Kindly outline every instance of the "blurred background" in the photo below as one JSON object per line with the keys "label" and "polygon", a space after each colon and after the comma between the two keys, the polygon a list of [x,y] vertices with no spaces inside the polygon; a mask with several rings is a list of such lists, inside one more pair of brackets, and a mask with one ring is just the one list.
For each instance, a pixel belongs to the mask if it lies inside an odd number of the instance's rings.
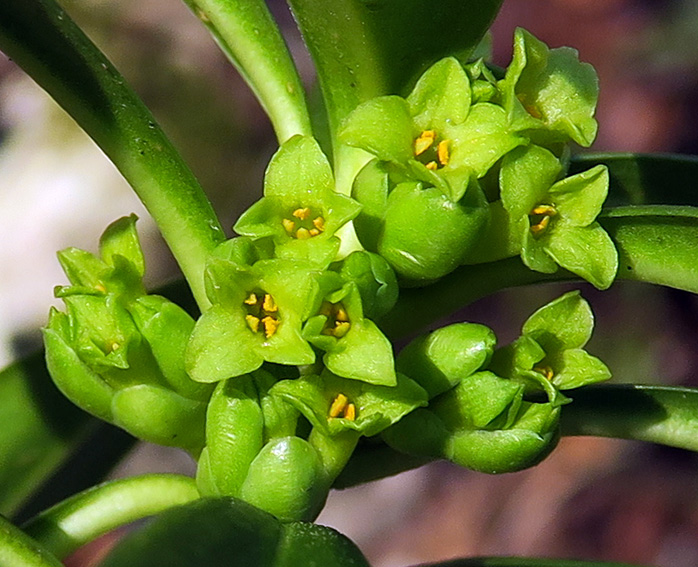
{"label": "blurred background", "polygon": [[[685,451],[616,440],[568,437],[545,463],[525,472],[492,477],[437,463],[388,479],[332,494],[319,522],[339,529],[358,544],[375,567],[395,567],[462,556],[519,555],[616,560],[661,567],[695,567],[698,563],[698,457]],[[114,219],[136,211],[148,261],[148,282],[151,287],[176,277],[176,266],[142,206],[102,153],[47,96],[4,56],[0,60],[0,366],[38,347],[54,285],[65,283],[54,252],[69,245],[95,251],[101,231]],[[256,101],[200,24],[178,0],[65,0],[63,4],[133,85],[194,170],[228,230],[239,213],[260,196],[264,167],[276,147],[272,130]],[[523,26],[553,47],[569,45],[579,50],[581,59],[594,64],[600,77],[599,137],[591,150],[698,153],[698,3],[693,0],[506,0],[493,29],[495,64],[509,64],[514,27]],[[615,381],[698,385],[698,300],[687,293],[622,282],[603,294],[581,286],[596,313],[597,327],[589,350],[610,365]],[[531,312],[569,287],[556,286],[504,292],[459,312],[458,319],[486,323],[494,328],[502,344],[516,337],[523,321]],[[140,444],[113,474],[125,475],[151,471],[193,471],[193,465],[182,453]],[[283,1],[271,2],[306,82],[312,83],[312,68]],[[77,553],[70,565],[89,565],[94,559],[94,548]]]}

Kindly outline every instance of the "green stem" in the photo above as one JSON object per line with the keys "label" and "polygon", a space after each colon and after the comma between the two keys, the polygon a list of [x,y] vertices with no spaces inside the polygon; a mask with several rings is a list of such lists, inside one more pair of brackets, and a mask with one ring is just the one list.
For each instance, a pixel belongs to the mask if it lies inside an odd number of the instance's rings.
{"label": "green stem", "polygon": [[10,567],[62,567],[61,562],[23,532],[0,515],[0,565]]}
{"label": "green stem", "polygon": [[320,456],[327,476],[328,482],[331,484],[343,470],[352,455],[361,435],[355,431],[347,431],[331,437],[322,434],[314,427],[308,439],[309,443],[313,446]]}
{"label": "green stem", "polygon": [[16,62],[70,114],[108,156],[132,186],[158,225],[191,287],[198,304],[203,309],[209,305],[204,286],[204,263],[212,249],[224,239],[223,231],[210,203],[193,175],[155,121],[150,112],[114,67],[54,0],[3,0],[0,4],[0,49]]}
{"label": "green stem", "polygon": [[223,51],[238,70],[255,94],[272,122],[280,144],[296,134],[313,136],[303,87],[295,66],[282,36],[264,2],[260,0],[184,0],[209,29]]}
{"label": "green stem", "polygon": [[153,474],[105,483],[76,495],[43,512],[28,522],[24,527],[26,532],[59,558],[65,557],[86,543],[118,527],[134,521],[195,500],[200,497],[194,480],[188,477],[177,475]]}

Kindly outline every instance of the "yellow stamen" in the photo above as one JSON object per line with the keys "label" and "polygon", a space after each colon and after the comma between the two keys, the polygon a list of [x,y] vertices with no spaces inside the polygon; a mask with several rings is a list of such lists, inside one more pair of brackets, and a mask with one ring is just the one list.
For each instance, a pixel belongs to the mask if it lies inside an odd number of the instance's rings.
{"label": "yellow stamen", "polygon": [[436,161],[431,161],[425,165],[426,168],[432,171],[434,171],[438,169],[438,165]]}
{"label": "yellow stamen", "polygon": [[101,292],[106,292],[106,287],[102,284],[100,283],[95,286],[95,289]]}
{"label": "yellow stamen", "polygon": [[299,228],[296,233],[296,238],[300,240],[310,239],[311,235],[308,229],[304,228]]}
{"label": "yellow stamen", "polygon": [[292,233],[295,227],[295,222],[289,219],[282,219],[282,224],[284,228],[288,233]]}
{"label": "yellow stamen", "polygon": [[275,303],[271,295],[269,294],[265,294],[262,306],[263,310],[270,313],[278,311],[278,307]]}
{"label": "yellow stamen", "polygon": [[309,218],[310,214],[310,209],[306,207],[307,208],[299,208],[294,211],[293,211],[292,215],[300,220],[306,220]]}
{"label": "yellow stamen", "polygon": [[335,318],[337,321],[344,322],[348,322],[349,320],[348,316],[345,309],[343,307],[339,306],[336,311]]}
{"label": "yellow stamen", "polygon": [[258,301],[257,297],[255,293],[251,293],[248,297],[248,298],[244,300],[244,303],[248,305],[255,305]]}
{"label": "yellow stamen", "polygon": [[309,234],[312,236],[316,236],[320,234],[320,232],[318,229],[314,228],[313,228],[309,230]]}
{"label": "yellow stamen", "polygon": [[266,338],[269,338],[274,335],[279,325],[279,321],[275,319],[270,316],[266,316],[261,320],[264,326],[264,330]]}
{"label": "yellow stamen", "polygon": [[332,334],[337,338],[341,338],[346,335],[352,325],[348,322],[340,322],[338,321],[335,325],[334,329],[332,330]]}
{"label": "yellow stamen", "polygon": [[257,332],[259,327],[260,319],[252,315],[246,315],[246,317],[245,318],[249,328],[255,333]]}
{"label": "yellow stamen", "polygon": [[435,140],[436,134],[434,130],[426,130],[421,133],[419,137],[415,140],[414,145],[414,152],[415,156],[419,156],[431,147]]}
{"label": "yellow stamen", "polygon": [[120,344],[118,342],[114,341],[110,344],[110,348],[111,352],[115,351],[116,350],[120,347]]}
{"label": "yellow stamen", "polygon": [[443,166],[447,165],[450,159],[449,144],[448,140],[442,140],[437,147],[437,156],[439,163]]}
{"label": "yellow stamen", "polygon": [[329,417],[334,418],[339,417],[344,411],[347,406],[348,398],[342,394],[338,394],[332,403],[329,412]]}
{"label": "yellow stamen", "polygon": [[535,367],[534,370],[540,373],[548,380],[552,380],[554,373],[551,367],[547,366],[543,366],[545,367]]}
{"label": "yellow stamen", "polygon": [[353,421],[356,419],[356,409],[354,404],[353,403],[349,403],[345,409],[343,417],[348,420]]}
{"label": "yellow stamen", "polygon": [[536,224],[531,226],[530,229],[534,236],[536,236],[543,232],[548,226],[550,222],[550,216],[544,216],[540,221],[540,222]]}
{"label": "yellow stamen", "polygon": [[312,222],[316,229],[320,231],[324,231],[325,227],[325,221],[323,217],[319,216],[318,215]]}
{"label": "yellow stamen", "polygon": [[531,214],[536,215],[540,215],[555,216],[557,213],[556,209],[550,205],[539,205],[532,210]]}

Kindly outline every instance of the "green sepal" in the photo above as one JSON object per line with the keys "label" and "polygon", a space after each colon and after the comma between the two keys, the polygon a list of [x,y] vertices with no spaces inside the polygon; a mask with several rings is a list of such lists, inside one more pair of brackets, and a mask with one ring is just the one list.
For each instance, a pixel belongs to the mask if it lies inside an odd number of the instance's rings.
{"label": "green sepal", "polygon": [[591,355],[581,348],[565,350],[559,354],[548,357],[551,365],[556,371],[552,380],[553,384],[560,390],[568,390],[573,389],[607,380],[611,377],[611,373],[607,366],[599,359]]}
{"label": "green sepal", "polygon": [[260,239],[256,240],[252,238],[242,236],[232,238],[224,241],[215,248],[211,254],[210,261],[217,259],[223,260],[233,264],[244,270],[251,267],[258,261],[272,259],[274,256],[274,248],[271,239]]}
{"label": "green sepal", "polygon": [[[281,364],[300,365],[313,364],[315,357],[312,347],[301,337],[301,324],[309,315],[319,289],[316,279],[316,272],[288,260],[275,259],[258,261],[250,269],[243,269],[238,265],[215,257],[209,263],[207,270],[207,288],[214,305],[200,317],[193,330],[185,355],[186,370],[194,380],[201,382],[213,382],[248,373],[259,368],[264,361]],[[267,337],[262,328],[255,333],[248,325],[245,318],[247,314],[244,301],[253,293],[269,293],[278,307],[278,319],[280,323],[273,335]]]}
{"label": "green sepal", "polygon": [[252,373],[252,377],[257,390],[260,406],[262,408],[264,428],[264,439],[265,443],[272,439],[292,436],[296,432],[299,413],[294,407],[279,397],[271,395],[269,391],[279,379],[262,368]]}
{"label": "green sepal", "polygon": [[355,283],[361,296],[361,304],[365,316],[372,319],[377,319],[389,312],[397,302],[399,291],[396,275],[388,263],[380,255],[365,251],[355,251],[343,260],[339,268],[339,273],[344,279]]}
{"label": "green sepal", "polygon": [[240,498],[273,515],[283,522],[298,521],[311,521],[315,519],[323,507],[329,491],[329,485],[320,459],[314,448],[305,440],[294,436],[272,439],[263,447],[249,466],[248,473],[241,488]]}
{"label": "green sepal", "polygon": [[112,422],[140,439],[157,444],[184,448],[193,454],[198,455],[204,444],[204,427],[206,411],[206,403],[185,398],[166,388],[147,384],[141,384],[121,389],[114,394],[111,404],[113,418]]}
{"label": "green sepal", "polygon": [[418,183],[404,183],[397,186],[389,195],[382,233],[378,245],[378,251],[399,275],[416,283],[427,283],[448,274],[460,264],[482,236],[489,219],[489,211],[485,200],[477,185],[470,186],[461,202],[454,203],[434,187],[424,188]]}
{"label": "green sepal", "polygon": [[471,90],[468,76],[459,62],[453,57],[447,57],[433,64],[420,78],[407,99],[410,114],[418,132],[431,129],[442,131],[453,125],[461,124],[466,118],[470,110],[471,100]]}
{"label": "green sepal", "polygon": [[372,321],[363,317],[362,301],[357,285],[350,281],[341,288],[324,297],[329,303],[342,305],[348,316],[349,329],[344,334],[337,337],[332,334],[332,321],[328,321],[328,315],[320,314],[310,318],[303,328],[303,337],[316,347],[325,351],[323,361],[326,367],[333,373],[346,378],[362,381],[377,385],[394,386],[396,382],[392,344]]}
{"label": "green sepal", "polygon": [[248,375],[218,383],[209,403],[206,418],[206,447],[202,453],[197,472],[197,484],[203,496],[239,496],[242,485],[247,475],[250,465],[263,446],[264,421],[255,384],[251,376]]}
{"label": "green sepal", "polygon": [[129,305],[128,309],[140,333],[147,343],[167,384],[176,392],[186,398],[203,402],[208,401],[213,387],[193,381],[186,371],[184,363],[184,353],[195,323],[192,317],[179,306],[163,297],[155,295],[148,295],[138,298]]}
{"label": "green sepal", "polygon": [[515,130],[531,130],[535,136],[539,130],[548,129],[550,142],[572,140],[585,147],[591,145],[597,133],[597,122],[593,117],[598,97],[598,79],[595,71],[591,65],[579,62],[577,50],[565,48],[550,49],[528,32],[520,28],[515,33],[513,59],[500,86],[510,123]]}
{"label": "green sepal", "polygon": [[555,447],[559,439],[559,432],[558,428],[560,409],[547,404],[538,404],[523,402],[520,411],[520,416],[510,429],[462,431],[456,432],[450,437],[446,450],[447,457],[450,461],[473,470],[490,474],[498,474],[518,471],[534,466],[544,459]]}
{"label": "green sepal", "polygon": [[106,282],[112,268],[106,264],[92,253],[77,248],[71,247],[57,252],[58,261],[72,285],[68,286],[57,286],[53,294],[59,298],[74,294],[85,294],[102,295],[106,293]]}
{"label": "green sepal", "polygon": [[419,383],[428,393],[430,399],[448,390],[489,363],[496,343],[496,338],[492,330],[483,325],[472,323],[456,323],[439,329],[427,335],[419,337],[411,342],[401,351],[396,359],[396,369]]}
{"label": "green sepal", "polygon": [[43,334],[47,367],[52,379],[61,392],[76,405],[91,414],[105,421],[112,421],[111,400],[114,394],[114,389],[103,381],[100,376],[81,360],[77,353],[71,345],[68,316],[64,313],[51,308],[48,325],[43,330]]}
{"label": "green sepal", "polygon": [[352,187],[352,197],[362,205],[362,210],[353,222],[358,237],[362,245],[369,251],[376,252],[380,235],[382,230],[383,218],[387,207],[390,184],[389,172],[386,167],[386,163],[376,160],[371,160],[361,169],[354,180]]}
{"label": "green sepal", "polygon": [[[347,430],[357,431],[366,436],[373,436],[399,420],[416,408],[427,405],[427,392],[414,381],[398,373],[396,385],[391,387],[373,385],[355,380],[344,379],[325,371],[322,376],[306,375],[294,380],[284,380],[279,382],[271,389],[271,393],[282,397],[295,407],[309,420],[312,425],[328,435],[335,435]],[[330,406],[340,394],[346,396],[348,403],[353,403],[356,409],[356,416],[354,420],[338,417],[329,417]]]}

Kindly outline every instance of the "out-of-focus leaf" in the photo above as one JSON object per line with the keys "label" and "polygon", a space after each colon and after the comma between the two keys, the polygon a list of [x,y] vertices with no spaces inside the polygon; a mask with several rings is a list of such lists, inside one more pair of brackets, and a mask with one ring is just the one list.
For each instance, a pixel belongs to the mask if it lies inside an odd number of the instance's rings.
{"label": "out-of-focus leaf", "polygon": [[608,166],[610,177],[610,187],[606,206],[641,205],[659,204],[664,205],[683,205],[698,206],[698,157],[688,155],[664,154],[595,153],[575,156],[571,163],[570,173],[578,173],[600,164]]}
{"label": "out-of-focus leaf", "polygon": [[190,567],[195,564],[213,567],[237,565],[255,567],[307,567],[313,565],[325,567],[369,567],[366,559],[350,540],[330,528],[303,522],[282,523],[270,515],[247,503],[234,499],[204,499],[163,513],[143,529],[126,537],[102,563],[100,567]]}
{"label": "out-of-focus leaf", "polygon": [[0,49],[21,67],[65,109],[92,138],[114,163],[134,189],[155,220],[189,282],[200,305],[208,306],[203,283],[204,262],[210,251],[224,239],[223,231],[209,202],[194,176],[160,128],[149,111],[110,62],[82,32],[63,9],[52,0],[4,0],[0,4]]}

